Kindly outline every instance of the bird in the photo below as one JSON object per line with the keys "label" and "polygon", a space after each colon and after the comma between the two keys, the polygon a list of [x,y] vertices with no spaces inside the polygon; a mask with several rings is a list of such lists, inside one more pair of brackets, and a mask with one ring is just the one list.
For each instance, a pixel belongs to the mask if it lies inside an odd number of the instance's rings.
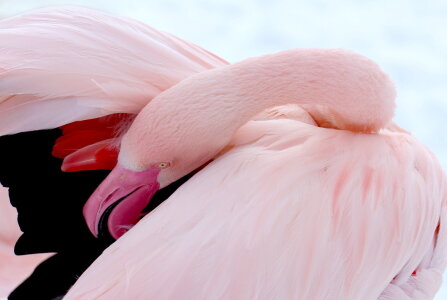
{"label": "bird", "polygon": [[[23,281],[9,296],[9,300],[29,298],[50,299],[61,297],[89,265],[113,240],[104,229],[101,237],[95,238],[89,231],[82,214],[82,207],[90,195],[115,165],[122,135],[135,116],[154,96],[192,74],[229,63],[198,46],[129,18],[113,16],[93,9],[74,6],[57,6],[28,12],[0,20],[0,118],[0,183],[9,189],[9,201],[18,211],[18,223],[23,233],[4,242],[9,252],[14,247],[15,255],[26,255],[14,258],[17,264],[3,257],[0,264],[9,266],[3,270],[10,272],[16,267],[17,274]],[[187,177],[158,192],[144,211],[148,211],[167,198]],[[19,274],[22,262],[29,261],[25,269],[28,274],[38,264],[36,253],[55,253],[42,262],[25,281],[26,272]],[[6,197],[2,197],[2,206],[9,209],[8,214],[12,213]],[[5,291],[14,287],[5,281]],[[20,281],[18,276],[14,284]]]}
{"label": "bird", "polygon": [[[102,216],[109,209],[109,228],[118,239],[101,254],[76,282],[64,299],[406,299],[432,299],[440,286],[446,261],[446,177],[436,157],[410,134],[392,122],[396,94],[394,84],[375,62],[352,51],[340,49],[293,49],[250,59],[195,74],[157,95],[135,118],[121,140],[117,165],[95,191],[84,206],[84,215],[91,231],[98,235]],[[200,169],[165,201],[134,225],[138,204],[159,189],[196,169]]]}
{"label": "bird", "polygon": [[[10,201],[19,209],[19,223],[27,223],[37,213],[24,209],[31,203],[22,200],[36,188],[22,193],[34,179],[47,186],[44,193],[55,190],[63,201],[59,210],[49,210],[57,222],[79,209],[86,194],[93,192],[83,209],[88,228],[100,238],[107,233],[117,240],[87,269],[66,295],[65,299],[216,299],[416,299],[432,297],[439,287],[445,265],[445,176],[434,155],[407,133],[390,122],[393,114],[395,93],[391,81],[371,60],[350,51],[335,49],[296,49],[251,59],[231,65],[207,51],[136,22],[80,8],[58,8],[27,14],[1,21],[2,41],[13,42],[0,45],[7,50],[0,57],[0,134],[5,135],[2,145],[15,145],[2,160],[0,181],[10,187]],[[64,240],[40,242],[49,249],[64,244],[63,250],[79,250],[78,228],[71,228],[56,237]],[[165,201],[140,220],[142,213],[151,197],[177,183],[181,186]],[[51,156],[51,170],[42,162],[36,169],[37,155],[26,145],[38,145],[43,141],[39,151]],[[21,237],[15,248],[30,253],[30,243]],[[44,178],[50,173],[64,181],[48,182]],[[25,185],[18,177],[31,173]],[[77,199],[76,209],[70,205],[71,196]],[[59,187],[67,182],[73,183],[72,189]],[[53,222],[43,227],[48,231],[57,225]],[[158,56],[146,50],[159,48]],[[40,202],[35,200],[32,207],[38,210]],[[28,224],[23,237],[33,229]]]}

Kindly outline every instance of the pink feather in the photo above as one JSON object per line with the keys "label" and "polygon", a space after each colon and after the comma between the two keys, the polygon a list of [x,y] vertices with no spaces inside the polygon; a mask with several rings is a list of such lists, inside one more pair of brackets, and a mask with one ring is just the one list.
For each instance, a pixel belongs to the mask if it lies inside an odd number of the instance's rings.
{"label": "pink feather", "polygon": [[195,45],[184,41],[167,33],[163,33],[137,21],[108,15],[100,12],[78,7],[49,8],[1,20],[0,25],[0,92],[0,135],[40,129],[53,128],[76,121],[94,118],[115,113],[136,113],[156,95],[190,75],[218,66],[227,65],[225,61]]}
{"label": "pink feather", "polygon": [[[78,8],[58,8],[19,16],[0,22],[0,82],[0,135],[23,131],[57,127],[64,124],[114,113],[137,113],[153,98],[166,89],[148,108],[148,115],[156,118],[137,117],[134,142],[126,145],[140,157],[147,152],[140,140],[147,136],[160,137],[160,158],[173,148],[188,158],[200,160],[196,152],[201,146],[215,146],[214,161],[200,171],[167,200],[104,252],[76,283],[65,299],[431,299],[438,290],[446,263],[446,178],[435,156],[409,134],[389,124],[394,108],[394,90],[388,78],[366,59],[341,51],[292,51],[260,58],[190,77],[193,74],[227,64],[223,60],[193,45],[134,21]],[[273,104],[285,104],[302,100],[306,111],[296,107],[268,108]],[[275,68],[261,68],[266,61],[274,62]],[[267,111],[246,122],[259,112],[260,105]],[[240,107],[247,108],[243,117],[237,114]],[[227,135],[223,140],[216,129],[221,129]],[[306,59],[289,61],[290,55]],[[179,127],[179,120],[192,127]],[[285,74],[297,76],[292,82]],[[319,102],[330,107],[314,107]],[[147,122],[153,130],[146,134]]]}

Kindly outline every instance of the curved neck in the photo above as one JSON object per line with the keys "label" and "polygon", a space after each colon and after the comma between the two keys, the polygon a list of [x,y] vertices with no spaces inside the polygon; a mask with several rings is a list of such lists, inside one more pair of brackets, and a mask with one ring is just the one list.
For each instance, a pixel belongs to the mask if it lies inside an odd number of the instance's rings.
{"label": "curved neck", "polygon": [[247,121],[255,114],[272,106],[294,103],[304,106],[316,118],[318,123],[333,128],[364,132],[374,132],[386,126],[393,116],[395,105],[395,91],[393,83],[377,64],[365,57],[347,50],[329,49],[316,50],[312,49],[303,49],[287,51],[273,55],[248,60],[232,66],[231,78],[235,88],[239,88],[241,92],[240,103],[236,104],[244,115],[243,122]]}
{"label": "curved neck", "polygon": [[[314,117],[319,124],[328,127],[365,132],[374,132],[387,125],[393,116],[395,92],[393,84],[385,73],[372,61],[351,51],[326,49],[325,50],[303,49],[283,52],[251,59],[238,63],[198,74],[183,81],[159,95],[139,114],[127,135],[126,142],[135,146],[147,137],[150,148],[171,153],[174,146],[184,153],[203,148],[210,149],[209,153],[218,151],[227,143],[237,129],[258,113],[269,107],[291,103],[303,105]],[[139,132],[138,128],[144,128],[144,133]],[[201,160],[192,156],[189,160]]]}

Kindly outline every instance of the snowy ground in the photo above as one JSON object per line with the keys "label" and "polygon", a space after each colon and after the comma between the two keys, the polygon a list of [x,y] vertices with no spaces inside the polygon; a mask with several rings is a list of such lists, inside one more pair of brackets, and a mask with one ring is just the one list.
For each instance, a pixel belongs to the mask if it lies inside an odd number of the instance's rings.
{"label": "snowy ground", "polygon": [[[230,61],[237,61],[249,57],[291,48],[304,47],[332,47],[353,49],[377,61],[394,79],[399,92],[397,113],[395,119],[402,127],[412,132],[420,140],[436,153],[443,165],[447,170],[447,135],[441,127],[447,115],[447,38],[444,31],[447,26],[447,0],[420,1],[416,0],[341,0],[337,1],[323,0],[306,1],[292,0],[188,0],[131,0],[125,1],[101,0],[97,1],[87,0],[0,0],[0,16],[6,16],[50,4],[77,4],[98,8],[116,14],[129,16],[198,44]],[[437,300],[447,299],[447,282],[438,295]]]}

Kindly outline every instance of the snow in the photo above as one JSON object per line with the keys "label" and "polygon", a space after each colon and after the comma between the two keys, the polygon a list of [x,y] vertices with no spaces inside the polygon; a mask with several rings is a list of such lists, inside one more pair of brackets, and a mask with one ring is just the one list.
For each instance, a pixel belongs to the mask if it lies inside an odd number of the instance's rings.
{"label": "snow", "polygon": [[[249,57],[291,48],[316,47],[332,47],[353,49],[377,61],[394,79],[398,90],[398,107],[395,119],[400,126],[410,131],[436,154],[443,165],[447,170],[447,137],[442,127],[447,114],[447,38],[444,31],[447,26],[447,0],[420,1],[416,0],[341,0],[337,1],[323,0],[308,1],[286,0],[271,1],[267,0],[160,0],[156,1],[138,0],[121,1],[117,0],[74,0],[70,1],[54,0],[0,0],[0,15],[6,16],[50,4],[77,4],[101,9],[115,14],[129,16],[198,44],[230,61],[237,61]],[[436,299],[447,299],[447,282],[443,286]]]}

